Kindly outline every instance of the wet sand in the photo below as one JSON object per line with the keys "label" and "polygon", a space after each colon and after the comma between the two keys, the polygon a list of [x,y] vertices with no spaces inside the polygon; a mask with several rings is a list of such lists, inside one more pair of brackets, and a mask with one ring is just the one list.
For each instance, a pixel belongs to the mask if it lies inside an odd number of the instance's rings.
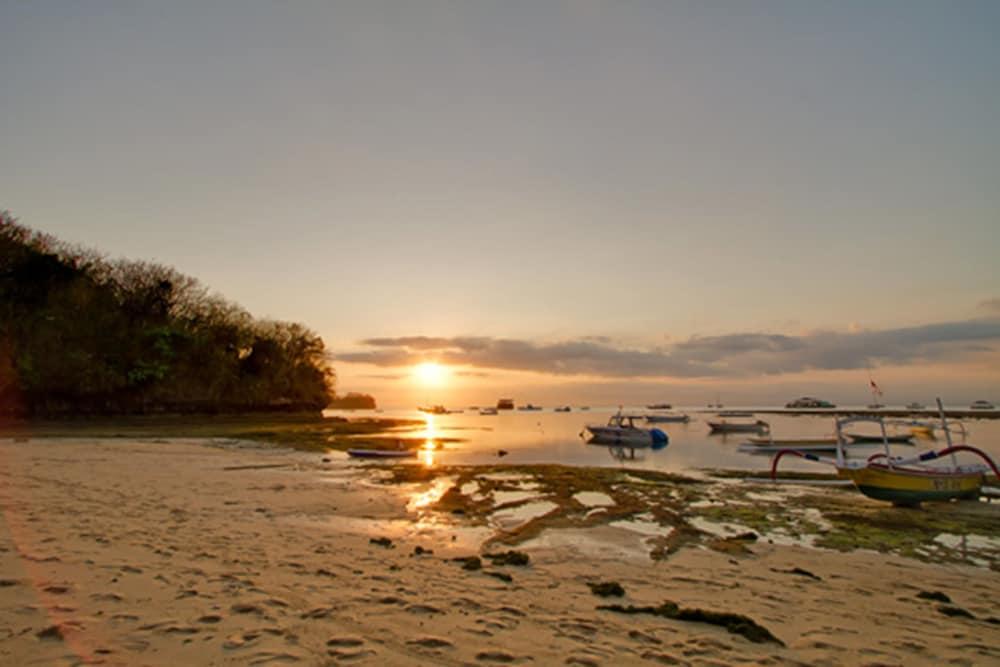
{"label": "wet sand", "polygon": [[[531,556],[528,566],[491,565],[468,571],[452,558],[477,554],[490,530],[430,509],[450,483],[448,479],[405,485],[375,484],[366,471],[314,454],[233,442],[72,440],[0,441],[0,664],[214,665],[257,664],[485,665],[758,664],[985,664],[1000,661],[1000,576],[995,569],[959,564],[934,564],[864,551],[843,553],[756,541],[739,556],[690,545],[662,560],[650,560],[635,532],[614,527],[551,529],[518,548]],[[668,599],[685,608],[743,614],[769,630],[781,643],[755,643],[718,625],[596,609],[601,605],[658,606]],[[588,583],[618,581],[626,591],[623,598],[597,598]],[[921,591],[947,593],[952,603],[919,598]],[[973,616],[947,615],[940,608],[962,610]],[[382,534],[393,540],[387,546],[370,541]]]}

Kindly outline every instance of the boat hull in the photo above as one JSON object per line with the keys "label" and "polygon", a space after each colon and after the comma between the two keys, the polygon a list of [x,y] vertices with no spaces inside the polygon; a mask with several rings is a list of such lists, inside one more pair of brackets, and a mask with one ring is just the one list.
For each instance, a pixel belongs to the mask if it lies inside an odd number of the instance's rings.
{"label": "boat hull", "polygon": [[955,499],[976,499],[979,495],[984,479],[983,473],[939,472],[897,468],[891,468],[881,465],[870,465],[864,468],[843,470],[844,474],[851,479],[863,494],[873,499],[891,502],[898,505],[914,505],[926,501],[943,501]]}
{"label": "boat hull", "polygon": [[711,431],[723,433],[726,432],[758,432],[767,430],[767,425],[763,423],[744,424],[740,423],[714,422],[708,422]]}
{"label": "boat hull", "polygon": [[592,434],[593,441],[602,444],[613,444],[640,447],[653,447],[664,446],[669,442],[666,434],[658,429],[631,429],[589,425],[585,428]]}

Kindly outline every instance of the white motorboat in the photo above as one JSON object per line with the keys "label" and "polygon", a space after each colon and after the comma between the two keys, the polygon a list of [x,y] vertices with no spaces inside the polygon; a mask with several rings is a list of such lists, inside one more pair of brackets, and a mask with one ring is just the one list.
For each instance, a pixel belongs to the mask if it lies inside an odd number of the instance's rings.
{"label": "white motorboat", "polygon": [[498,409],[493,407],[484,407],[479,410],[479,414],[483,416],[493,416],[498,415]]}
{"label": "white motorboat", "polygon": [[663,431],[657,428],[643,428],[636,425],[637,420],[646,419],[641,415],[628,415],[618,412],[610,418],[607,424],[603,425],[588,424],[585,428],[592,434],[592,441],[602,443],[627,445],[633,447],[650,447],[657,449],[664,447],[669,443],[668,435]]}
{"label": "white motorboat", "polygon": [[985,400],[977,400],[970,405],[970,410],[996,410],[995,406],[991,403]]}

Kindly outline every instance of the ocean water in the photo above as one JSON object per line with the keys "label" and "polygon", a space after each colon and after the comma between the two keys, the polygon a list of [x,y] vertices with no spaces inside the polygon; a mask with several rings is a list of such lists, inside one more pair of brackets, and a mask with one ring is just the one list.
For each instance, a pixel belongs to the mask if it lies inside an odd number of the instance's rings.
{"label": "ocean water", "polygon": [[[656,452],[648,448],[631,449],[588,443],[587,423],[604,424],[619,408],[596,408],[557,414],[551,407],[538,412],[504,411],[495,416],[482,416],[476,411],[444,415],[427,415],[416,410],[356,411],[327,411],[326,415],[356,418],[371,416],[422,419],[423,426],[400,432],[427,440],[418,460],[423,465],[464,465],[553,463],[584,466],[617,466],[685,473],[714,468],[763,471],[770,468],[771,456],[740,452],[739,445],[755,433],[712,434],[706,421],[718,419],[714,413],[701,408],[678,407],[673,411],[688,413],[693,419],[687,424],[668,423],[648,425],[666,431],[670,445]],[[770,423],[772,436],[776,439],[831,436],[834,432],[834,417],[828,416],[761,414],[755,417]],[[971,419],[963,421],[969,433],[967,443],[982,449],[1000,463],[1000,420]],[[938,433],[938,439],[914,438],[914,446],[892,445],[893,454],[907,456],[947,447],[943,434]],[[833,472],[832,467],[785,456],[779,469],[817,472]],[[852,456],[865,457],[883,450],[882,444],[852,450]],[[861,423],[848,430],[864,433],[877,433],[877,424]],[[624,413],[635,414],[650,412],[640,408],[625,408]],[[963,452],[961,461],[970,463],[980,459]],[[457,438],[458,442],[441,442]]]}

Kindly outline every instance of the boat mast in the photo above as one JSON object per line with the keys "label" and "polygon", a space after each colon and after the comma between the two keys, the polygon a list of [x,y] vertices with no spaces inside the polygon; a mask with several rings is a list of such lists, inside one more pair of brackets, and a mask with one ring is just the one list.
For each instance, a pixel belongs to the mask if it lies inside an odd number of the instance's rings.
{"label": "boat mast", "polygon": [[[937,396],[936,401],[943,429],[946,437],[947,443],[950,449],[953,445],[952,438],[941,399]],[[953,466],[957,467],[957,460],[953,451],[951,455]]]}

